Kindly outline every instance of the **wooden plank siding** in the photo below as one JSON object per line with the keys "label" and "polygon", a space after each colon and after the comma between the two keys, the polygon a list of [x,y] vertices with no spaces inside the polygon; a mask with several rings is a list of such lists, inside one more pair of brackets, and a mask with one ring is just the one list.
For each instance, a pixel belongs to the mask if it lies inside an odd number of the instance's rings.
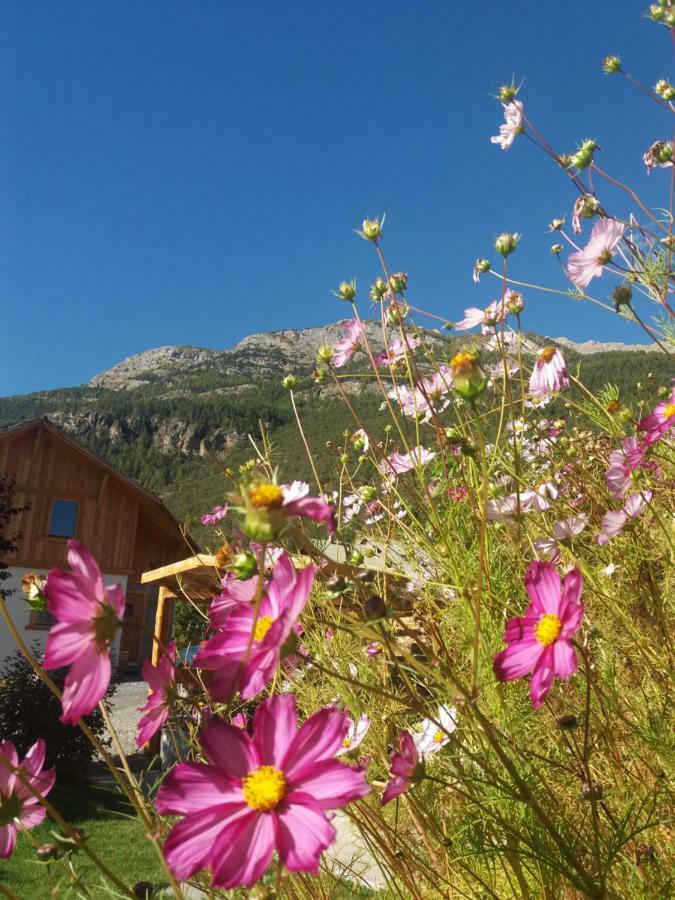
{"label": "wooden plank siding", "polygon": [[186,554],[187,545],[177,522],[159,500],[117,472],[49,423],[38,421],[0,431],[0,471],[6,471],[16,482],[14,501],[17,506],[30,505],[28,509],[13,519],[11,527],[22,532],[18,551],[5,561],[12,566],[41,569],[66,565],[67,538],[49,536],[52,500],[78,501],[75,536],[90,549],[104,573],[126,575],[130,581],[139,582],[142,572],[164,565]]}

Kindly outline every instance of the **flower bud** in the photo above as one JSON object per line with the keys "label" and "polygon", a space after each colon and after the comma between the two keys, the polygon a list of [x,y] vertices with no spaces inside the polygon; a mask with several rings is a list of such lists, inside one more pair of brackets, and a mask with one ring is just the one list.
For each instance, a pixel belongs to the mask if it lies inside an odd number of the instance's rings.
{"label": "flower bud", "polygon": [[658,3],[650,5],[650,17],[655,21],[662,21],[666,12],[664,8]]}
{"label": "flower bud", "polygon": [[478,353],[471,351],[460,351],[452,360],[450,364],[453,390],[463,399],[472,400],[481,395],[487,386],[487,377],[480,365]]}
{"label": "flower bud", "polygon": [[154,890],[154,886],[151,882],[145,881],[139,881],[134,885],[133,890],[134,896],[140,900],[150,900],[151,897]]}
{"label": "flower bud", "polygon": [[523,296],[520,292],[512,290],[507,290],[505,294],[505,304],[508,311],[510,314],[518,316],[524,310],[524,300]]}
{"label": "flower bud", "polygon": [[337,297],[348,302],[352,302],[355,298],[356,294],[356,282],[354,278],[349,282],[345,281],[341,282],[336,292],[334,292]]}
{"label": "flower bud", "polygon": [[288,390],[294,389],[298,385],[298,380],[296,376],[292,374],[288,374],[283,378],[281,383],[284,388]]}
{"label": "flower bud", "polygon": [[480,280],[480,275],[490,271],[490,264],[488,260],[484,258],[477,258],[473,265],[472,276],[474,282],[478,283]]}
{"label": "flower bud", "polygon": [[367,621],[378,621],[387,616],[387,609],[383,598],[378,595],[373,595],[365,600],[362,606],[363,614]]}
{"label": "flower bud", "polygon": [[602,64],[602,69],[605,74],[612,74],[621,71],[621,67],[620,58],[616,55],[609,55],[604,58]]}
{"label": "flower bud", "polygon": [[504,104],[508,104],[516,98],[519,89],[512,84],[510,85],[504,85],[500,86],[498,96],[500,101]]}
{"label": "flower bud", "polygon": [[345,591],[347,587],[347,584],[343,576],[336,574],[327,579],[326,584],[327,590],[332,594],[337,596]]}
{"label": "flower bud", "polygon": [[596,782],[591,782],[582,784],[582,794],[585,799],[589,800],[593,799],[598,800],[602,799],[603,795],[603,790],[600,784]]}
{"label": "flower bud", "polygon": [[675,88],[668,80],[662,79],[656,83],[654,89],[655,93],[667,101],[675,100]]}
{"label": "flower bud", "polygon": [[354,580],[360,584],[368,584],[372,582],[375,578],[375,572],[371,569],[363,569],[354,575]]}
{"label": "flower bud", "polygon": [[370,299],[374,301],[380,301],[388,291],[387,285],[383,279],[379,275],[371,286],[369,294]]}
{"label": "flower bud", "polygon": [[328,370],[324,368],[316,368],[312,370],[311,376],[314,382],[318,384],[322,383],[326,379],[328,375]]}
{"label": "flower bud", "polygon": [[402,293],[406,290],[408,277],[407,273],[401,272],[392,274],[389,279],[389,286],[394,293]]}
{"label": "flower bud", "polygon": [[575,731],[578,727],[578,717],[572,714],[568,714],[560,717],[557,721],[558,727],[563,731]]}
{"label": "flower bud", "polygon": [[621,306],[630,305],[632,298],[632,289],[629,283],[622,283],[614,288],[612,292],[612,297],[615,306],[615,310],[618,312]]}
{"label": "flower bud", "polygon": [[592,163],[595,150],[599,148],[596,141],[591,139],[586,139],[581,144],[575,153],[570,156],[570,160],[567,168],[575,168],[581,171],[587,169]]}
{"label": "flower bud", "polygon": [[512,233],[502,232],[496,239],[494,244],[496,252],[505,257],[514,252],[522,236],[520,233]]}
{"label": "flower bud", "polygon": [[381,236],[384,217],[383,217],[382,222],[377,218],[371,220],[367,218],[363,220],[362,229],[357,233],[366,240],[372,241],[376,244]]}
{"label": "flower bud", "polygon": [[561,230],[564,225],[565,221],[564,217],[560,218],[554,218],[549,225],[548,232],[551,232]]}
{"label": "flower bud", "polygon": [[333,348],[328,344],[323,343],[318,349],[317,354],[317,360],[320,362],[330,362],[333,356]]}
{"label": "flower bud", "polygon": [[60,851],[56,844],[52,843],[48,843],[41,846],[36,850],[36,854],[39,860],[45,862],[58,857]]}
{"label": "flower bud", "polygon": [[254,554],[249,551],[243,551],[236,554],[231,558],[227,567],[239,580],[246,580],[254,576],[257,572],[258,562]]}
{"label": "flower bud", "polygon": [[550,246],[550,252],[555,255],[560,255],[564,251],[564,247],[561,243],[557,243]]}
{"label": "flower bud", "polygon": [[374,486],[366,485],[361,487],[359,492],[361,500],[367,503],[373,501],[377,496],[377,490]]}
{"label": "flower bud", "polygon": [[643,155],[643,160],[649,171],[656,166],[663,167],[668,167],[672,165],[673,159],[673,144],[669,142],[655,141]]}

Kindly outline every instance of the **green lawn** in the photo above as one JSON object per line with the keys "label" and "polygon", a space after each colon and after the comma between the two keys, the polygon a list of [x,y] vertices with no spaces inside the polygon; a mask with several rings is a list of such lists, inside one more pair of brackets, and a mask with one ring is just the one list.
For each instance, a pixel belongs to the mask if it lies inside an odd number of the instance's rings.
{"label": "green lawn", "polygon": [[[155,883],[166,883],[166,877],[152,845],[144,836],[143,828],[138,821],[128,817],[129,808],[111,791],[99,787],[58,785],[52,792],[49,799],[68,823],[84,829],[88,837],[89,846],[121,880],[131,887],[141,879]],[[15,852],[9,860],[0,861],[0,882],[22,900],[48,900],[51,896],[49,872],[60,881],[56,897],[82,897],[62,869],[52,864],[47,866],[37,860],[34,845],[25,834],[19,834]],[[79,851],[72,858],[76,872],[81,875],[92,896],[96,898],[117,895],[107,889],[107,881],[83,852]],[[53,822],[48,819],[31,833],[40,844],[54,842],[53,831],[58,831]]]}

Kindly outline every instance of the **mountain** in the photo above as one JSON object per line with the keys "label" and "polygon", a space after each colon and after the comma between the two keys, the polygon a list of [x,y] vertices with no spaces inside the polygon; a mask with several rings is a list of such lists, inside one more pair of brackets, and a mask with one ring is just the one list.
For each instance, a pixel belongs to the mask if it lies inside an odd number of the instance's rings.
{"label": "mountain", "polygon": [[[321,477],[328,477],[336,465],[343,430],[356,428],[345,404],[337,401],[338,390],[330,380],[316,385],[310,376],[319,346],[334,343],[340,336],[342,322],[301,330],[288,330],[251,335],[226,351],[177,345],[151,349],[128,358],[91,379],[86,385],[0,399],[0,426],[43,415],[128,475],[162,496],[178,515],[189,519],[222,496],[222,475],[199,454],[203,442],[228,465],[235,468],[254,454],[248,435],[259,436],[261,425],[276,449],[284,478],[308,477],[308,466],[288,392],[280,384],[284,374],[297,375],[296,404]],[[584,382],[595,392],[608,382],[616,383],[628,400],[635,394],[637,382],[647,383],[651,371],[656,384],[666,384],[669,377],[668,359],[650,347],[575,342],[527,334],[525,342],[526,354],[551,341],[564,347],[569,366],[579,366]],[[378,410],[382,399],[372,378],[358,377],[365,369],[362,357],[349,367],[343,384],[355,409],[374,428],[385,424],[386,414]],[[472,339],[429,330],[425,335],[438,359],[446,359]],[[366,322],[367,336],[376,353],[383,347],[380,322]]]}

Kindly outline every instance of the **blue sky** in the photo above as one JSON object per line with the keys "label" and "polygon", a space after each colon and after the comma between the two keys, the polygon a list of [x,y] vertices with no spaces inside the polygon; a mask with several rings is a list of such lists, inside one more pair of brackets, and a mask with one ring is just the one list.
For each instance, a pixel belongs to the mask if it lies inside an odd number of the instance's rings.
{"label": "blue sky", "polygon": [[[503,118],[492,93],[515,73],[528,114],[562,150],[591,135],[600,141],[602,166],[637,186],[651,205],[667,204],[667,177],[660,169],[646,177],[640,155],[654,139],[668,137],[669,115],[639,95],[620,76],[602,76],[599,61],[608,52],[619,52],[627,69],[650,86],[671,72],[671,51],[667,32],[643,18],[647,2],[569,0],[563,3],[396,0],[330,0],[157,2],[38,2],[0,4],[0,296],[3,330],[0,395],[78,384],[134,352],[175,343],[225,348],[256,331],[321,324],[344,316],[348,308],[330,295],[340,279],[356,277],[363,296],[378,271],[371,247],[353,234],[363,216],[387,212],[385,252],[392,269],[409,271],[410,302],[456,320],[469,305],[486,305],[495,295],[491,281],[471,282],[471,263],[479,254],[494,258],[492,239],[502,229],[525,233],[513,263],[514,277],[562,286],[545,228],[552,217],[568,213],[574,196],[564,177],[524,138],[505,154],[488,142]],[[642,341],[643,333],[618,318],[567,299],[526,291],[525,328],[547,334],[587,339]],[[613,284],[603,278],[597,296],[606,296]]]}

